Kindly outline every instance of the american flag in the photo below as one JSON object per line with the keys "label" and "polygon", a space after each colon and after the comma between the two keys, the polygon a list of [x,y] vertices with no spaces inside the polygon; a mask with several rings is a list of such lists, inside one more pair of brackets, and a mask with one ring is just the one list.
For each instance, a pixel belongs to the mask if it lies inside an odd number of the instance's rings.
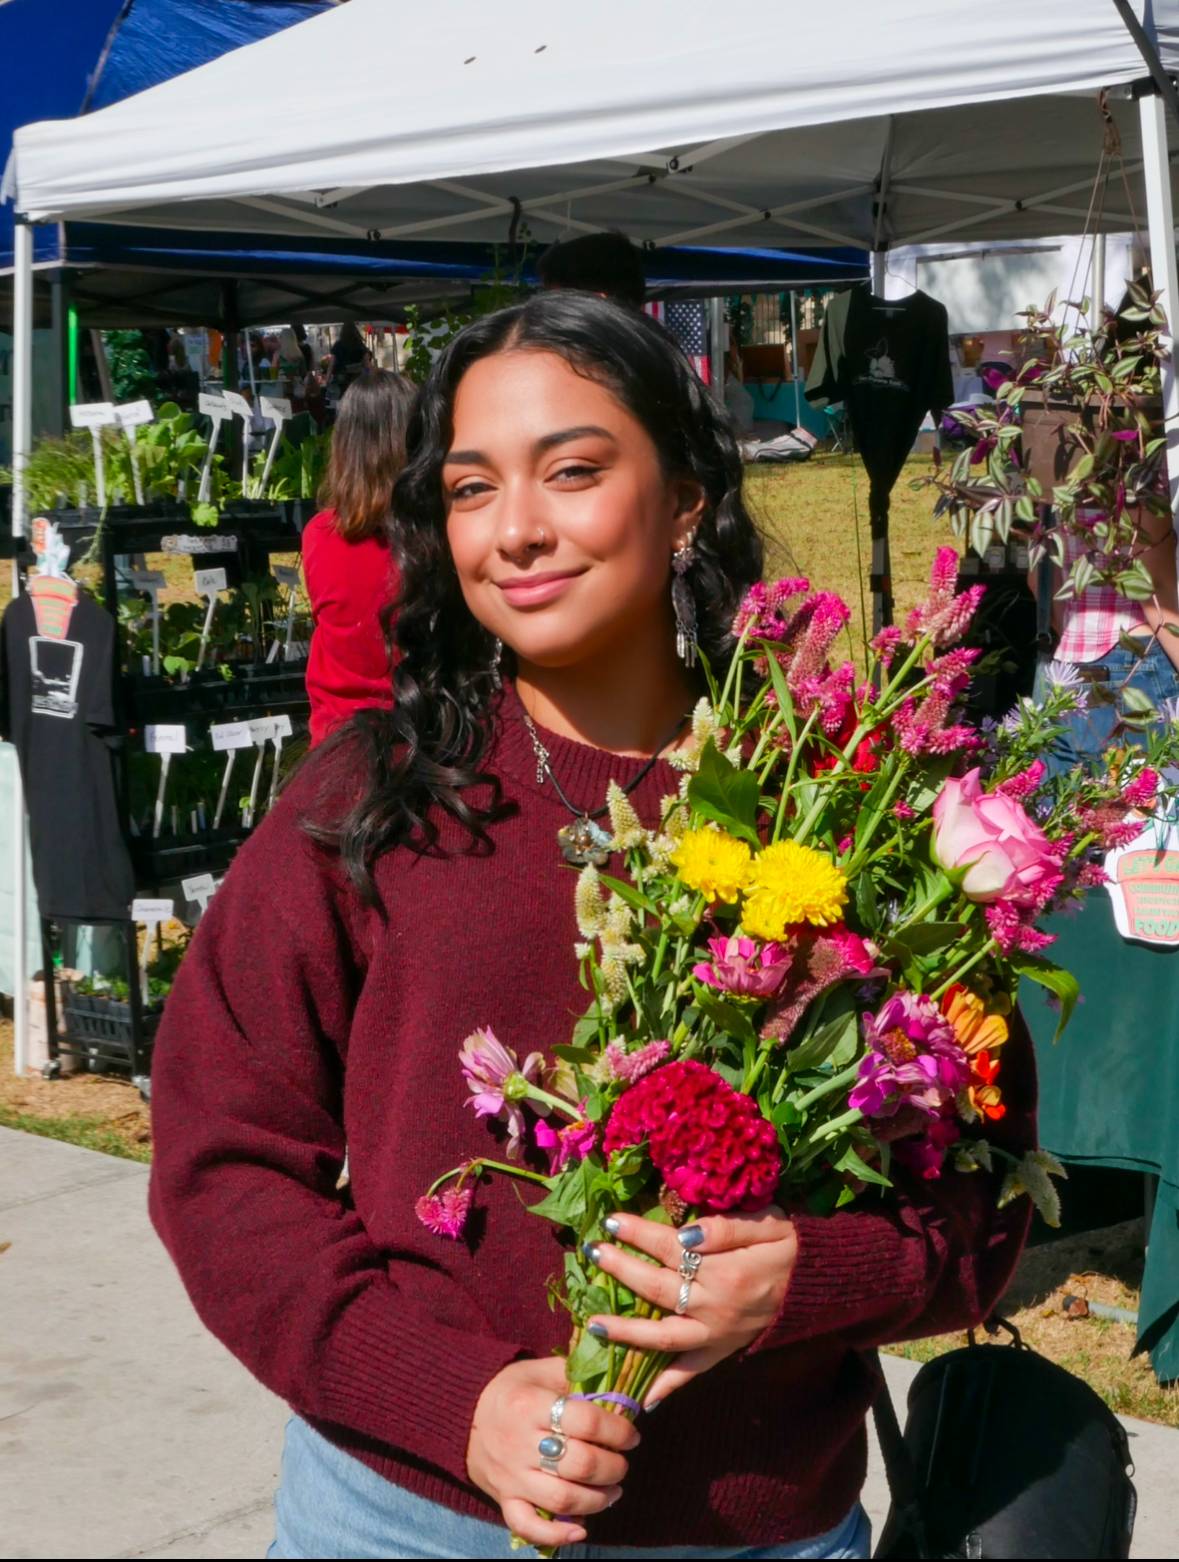
{"label": "american flag", "polygon": [[706,304],[698,300],[674,301],[654,300],[644,304],[644,312],[660,322],[675,340],[688,358],[697,374],[704,384],[711,384],[711,365],[708,349],[708,321]]}

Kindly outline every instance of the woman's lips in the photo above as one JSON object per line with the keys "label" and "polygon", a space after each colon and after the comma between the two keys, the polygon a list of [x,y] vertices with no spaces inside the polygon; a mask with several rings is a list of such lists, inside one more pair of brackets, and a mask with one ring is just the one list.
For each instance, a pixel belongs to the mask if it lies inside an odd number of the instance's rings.
{"label": "woman's lips", "polygon": [[496,583],[510,605],[517,608],[528,608],[546,605],[561,596],[584,571],[548,572],[534,576],[518,576]]}

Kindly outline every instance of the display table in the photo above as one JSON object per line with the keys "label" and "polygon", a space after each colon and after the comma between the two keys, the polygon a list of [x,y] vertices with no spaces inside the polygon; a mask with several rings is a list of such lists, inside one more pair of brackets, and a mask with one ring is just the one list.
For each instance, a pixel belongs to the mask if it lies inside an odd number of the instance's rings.
{"label": "display table", "polygon": [[1040,1091],[1040,1143],[1066,1162],[1123,1169],[1158,1178],[1139,1313],[1139,1349],[1148,1349],[1160,1382],[1179,1378],[1179,951],[1126,942],[1117,934],[1107,893],[1093,893],[1078,916],[1055,919],[1046,925],[1058,941],[1047,953],[1079,978],[1084,997],[1059,1043],[1052,1040],[1057,1018],[1037,989],[1026,983],[1020,997],[1036,1046]]}

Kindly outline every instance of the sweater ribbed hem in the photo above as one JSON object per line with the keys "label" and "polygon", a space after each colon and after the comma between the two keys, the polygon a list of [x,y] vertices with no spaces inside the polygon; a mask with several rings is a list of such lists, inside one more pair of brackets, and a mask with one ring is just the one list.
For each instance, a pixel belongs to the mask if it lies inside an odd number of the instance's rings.
{"label": "sweater ribbed hem", "polygon": [[507,1365],[527,1354],[515,1346],[488,1336],[446,1329],[430,1318],[418,1325],[410,1309],[399,1306],[394,1290],[373,1284],[352,1301],[339,1316],[323,1345],[322,1372],[316,1395],[317,1414],[332,1423],[353,1426],[393,1447],[405,1446],[410,1428],[414,1453],[464,1484],[468,1479],[464,1457],[478,1400],[488,1383]]}
{"label": "sweater ribbed hem", "polygon": [[774,1323],[748,1348],[747,1355],[821,1335],[837,1334],[845,1324],[868,1322],[873,1312],[895,1315],[898,1301],[910,1296],[918,1308],[926,1291],[927,1247],[916,1233],[906,1235],[891,1218],[862,1211],[824,1216],[797,1214],[792,1217],[798,1241],[797,1259],[784,1302]]}

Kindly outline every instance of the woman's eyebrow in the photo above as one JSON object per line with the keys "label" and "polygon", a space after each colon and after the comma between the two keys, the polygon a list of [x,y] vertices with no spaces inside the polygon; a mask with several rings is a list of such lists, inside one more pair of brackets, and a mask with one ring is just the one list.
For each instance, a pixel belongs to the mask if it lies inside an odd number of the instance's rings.
{"label": "woman's eyebrow", "polygon": [[[534,451],[539,454],[562,444],[586,437],[600,437],[617,445],[617,438],[607,429],[597,425],[578,425],[541,436],[535,443]],[[444,458],[444,464],[455,464],[479,466],[491,465],[490,459],[485,452],[473,449],[463,450],[451,450]]]}

